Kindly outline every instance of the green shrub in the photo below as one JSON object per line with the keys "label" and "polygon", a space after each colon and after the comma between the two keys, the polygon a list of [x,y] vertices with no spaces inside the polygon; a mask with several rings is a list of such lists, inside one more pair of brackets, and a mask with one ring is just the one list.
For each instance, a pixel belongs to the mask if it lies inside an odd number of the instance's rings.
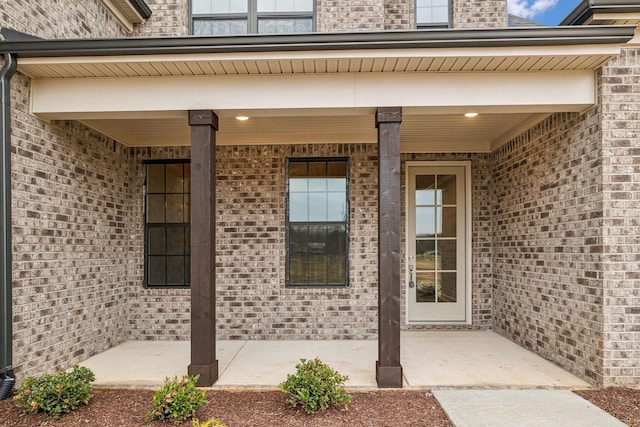
{"label": "green shrub", "polygon": [[162,388],[153,394],[153,398],[152,409],[146,414],[146,422],[149,423],[156,420],[168,421],[178,423],[193,417],[198,407],[206,403],[206,392],[197,390],[195,385],[199,376],[184,376],[179,381],[176,375],[172,380],[167,377]]}
{"label": "green shrub", "polygon": [[351,395],[346,393],[343,386],[348,377],[340,374],[321,361],[319,358],[312,360],[301,359],[300,363],[296,365],[296,373],[287,376],[287,380],[279,385],[280,390],[284,393],[288,395],[287,402],[290,406],[295,407],[300,405],[307,414],[312,414],[318,411],[323,411],[332,405],[345,404],[351,402]]}
{"label": "green shrub", "polygon": [[204,422],[201,422],[195,418],[192,422],[192,427],[228,427],[223,423],[214,417],[213,417]]}
{"label": "green shrub", "polygon": [[32,413],[43,412],[46,416],[46,421],[58,419],[62,414],[70,412],[76,409],[82,404],[87,405],[92,397],[92,383],[95,379],[95,375],[90,369],[76,365],[71,372],[61,370],[53,375],[49,374],[36,377],[29,377],[24,380],[14,396],[14,404],[25,413]]}

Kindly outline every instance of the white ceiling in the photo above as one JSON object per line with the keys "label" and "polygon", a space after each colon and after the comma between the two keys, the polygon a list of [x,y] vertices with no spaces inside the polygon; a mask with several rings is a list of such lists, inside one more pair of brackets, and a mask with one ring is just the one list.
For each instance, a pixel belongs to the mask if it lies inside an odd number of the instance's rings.
{"label": "white ceiling", "polygon": [[[291,115],[284,112],[279,115],[265,115],[260,112],[248,113],[251,117],[248,121],[239,121],[234,118],[235,112],[219,112],[220,118],[217,143],[223,145],[321,143],[352,143],[375,142],[377,138],[373,111],[369,114],[352,114],[333,115],[329,113],[307,116]],[[533,120],[540,120],[540,116],[523,113],[482,113],[474,118],[466,118],[461,113],[449,114],[405,114],[401,126],[401,143],[403,151],[488,151],[501,143],[501,138],[512,133]],[[186,111],[170,118],[114,119],[82,120],[89,126],[129,146],[190,145],[190,131]]]}

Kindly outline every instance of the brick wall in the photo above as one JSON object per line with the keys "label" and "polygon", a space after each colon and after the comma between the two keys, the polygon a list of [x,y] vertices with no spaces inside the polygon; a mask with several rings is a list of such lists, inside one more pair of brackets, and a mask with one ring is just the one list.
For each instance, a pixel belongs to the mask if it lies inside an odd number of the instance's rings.
{"label": "brick wall", "polygon": [[384,0],[384,30],[409,30],[415,28],[415,0]]}
{"label": "brick wall", "polygon": [[506,0],[452,0],[452,19],[454,28],[501,28],[507,26],[507,4]]}
{"label": "brick wall", "polygon": [[[335,145],[247,146],[220,146],[217,150],[217,216],[217,277],[218,339],[342,339],[375,338],[377,329],[377,150],[375,144]],[[351,200],[350,289],[285,289],[285,163],[287,157],[350,157]],[[142,289],[142,265],[140,261],[130,284],[131,306],[128,335],[130,339],[189,339],[189,290]],[[142,160],[160,158],[188,158],[188,148],[137,149],[134,158],[138,193],[133,199],[135,215],[142,219]],[[137,220],[135,259],[142,261],[142,222]]]}
{"label": "brick wall", "polygon": [[511,339],[594,383],[602,384],[602,330],[603,314],[602,239],[603,213],[600,189],[602,170],[600,116],[598,107],[584,114],[556,114],[492,153],[493,167],[493,288],[495,328]]}
{"label": "brick wall", "polygon": [[67,1],[47,0],[8,0],[0,5],[0,27],[6,27],[47,39],[58,38],[80,38],[121,37],[126,35],[126,29],[111,13],[100,0]]}
{"label": "brick wall", "polygon": [[[130,220],[128,209],[128,155],[123,147],[76,122],[43,122],[29,114],[30,81],[19,73],[12,78],[11,89],[13,209],[14,329],[14,365],[19,376],[34,375],[67,367],[124,340],[127,314],[126,299],[127,284],[130,268],[128,224]],[[74,2],[14,0],[0,5],[0,25],[46,38],[109,37],[124,36],[125,30],[99,0]]]}
{"label": "brick wall", "polygon": [[126,150],[118,144],[74,122],[56,122],[47,125],[29,115],[26,100],[29,90],[29,82],[18,74],[13,80],[12,109],[13,248],[14,288],[14,363],[17,375],[33,375],[69,366],[125,340],[126,321],[126,286],[131,268],[128,207],[128,166]]}
{"label": "brick wall", "polygon": [[317,32],[324,32],[353,31],[382,31],[385,27],[385,2],[382,0],[358,0],[357,2],[349,0],[317,0]]}
{"label": "brick wall", "polygon": [[139,37],[180,36],[189,35],[189,6],[190,0],[145,0],[152,11],[152,15],[145,23],[138,25],[134,28],[134,36]]}
{"label": "brick wall", "polygon": [[601,93],[602,113],[603,215],[605,226],[602,244],[604,248],[604,358],[603,386],[628,386],[637,387],[640,383],[640,264],[640,208],[638,204],[640,175],[640,117],[638,113],[640,102],[640,50],[636,48],[624,48],[619,56],[610,61],[603,69]]}

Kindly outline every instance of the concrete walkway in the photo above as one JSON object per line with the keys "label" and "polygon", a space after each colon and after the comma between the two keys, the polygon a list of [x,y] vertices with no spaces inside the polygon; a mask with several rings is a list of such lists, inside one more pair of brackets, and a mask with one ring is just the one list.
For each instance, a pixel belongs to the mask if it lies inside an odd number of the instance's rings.
{"label": "concrete walkway", "polygon": [[[589,384],[495,333],[468,331],[430,331],[426,332],[403,332],[401,336],[401,357],[405,388],[431,390],[456,427],[499,427],[503,426],[534,427],[581,426],[618,427],[626,425],[568,390],[590,388]],[[274,388],[295,370],[300,358],[319,358],[341,373],[349,376],[347,387],[361,389],[375,388],[375,362],[377,358],[377,341],[217,341],[220,377],[213,388]],[[94,370],[97,386],[159,387],[166,377],[181,376],[187,373],[190,350],[189,342],[165,341],[130,341],[94,356],[81,364]]]}
{"label": "concrete walkway", "polygon": [[625,424],[577,395],[567,390],[548,390],[537,389],[533,390],[434,390],[433,394],[456,427],[617,427],[625,427]]}

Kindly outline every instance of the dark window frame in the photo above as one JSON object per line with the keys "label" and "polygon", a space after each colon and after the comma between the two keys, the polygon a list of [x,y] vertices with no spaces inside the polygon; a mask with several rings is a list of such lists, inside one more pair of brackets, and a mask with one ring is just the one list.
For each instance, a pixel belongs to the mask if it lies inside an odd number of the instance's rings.
{"label": "dark window frame", "polygon": [[[148,165],[154,165],[191,164],[190,159],[161,159],[157,160],[143,160],[143,171],[144,175],[143,184],[143,287],[147,289],[190,289],[191,285],[190,280],[190,262],[185,264],[185,282],[181,285],[177,284],[149,285],[149,257],[153,255],[149,255],[149,229],[162,227],[171,228],[185,228],[188,233],[190,233],[190,217],[187,222],[177,223],[170,223],[166,222],[160,223],[149,223],[147,220],[148,217],[147,194]],[[190,250],[185,243],[186,252],[185,256],[190,260]],[[165,193],[151,193],[154,194],[175,194],[173,193],[167,193],[165,188]],[[183,194],[191,194],[190,191],[186,193],[183,188]]]}
{"label": "dark window frame", "polygon": [[[285,250],[286,254],[285,269],[285,287],[291,289],[328,289],[335,288],[342,289],[350,287],[350,258],[349,254],[350,240],[350,227],[351,211],[350,188],[350,162],[348,157],[309,157],[297,158],[287,158],[286,163],[285,190],[286,194],[285,207]],[[346,183],[345,187],[346,217],[343,221],[320,221],[294,222],[294,224],[322,225],[333,224],[344,224],[345,228],[345,271],[344,284],[292,284],[290,278],[290,227],[289,212],[290,194],[289,190],[290,172],[290,167],[291,163],[330,162],[338,162],[343,161],[346,165],[346,171],[345,175]]]}
{"label": "dark window frame", "polygon": [[453,14],[452,9],[452,1],[448,0],[447,12],[448,12],[448,22],[435,22],[431,23],[427,22],[418,22],[417,4],[418,0],[414,0],[414,9],[415,21],[416,29],[429,29],[448,28],[452,27]]}
{"label": "dark window frame", "polygon": [[317,24],[317,0],[313,0],[313,10],[309,12],[257,12],[257,0],[247,0],[248,4],[247,13],[225,13],[193,14],[192,0],[189,0],[189,30],[190,34],[194,34],[194,21],[199,19],[206,20],[247,20],[247,34],[258,34],[258,21],[262,18],[282,19],[301,18],[311,18],[312,22],[312,32],[316,32]]}

